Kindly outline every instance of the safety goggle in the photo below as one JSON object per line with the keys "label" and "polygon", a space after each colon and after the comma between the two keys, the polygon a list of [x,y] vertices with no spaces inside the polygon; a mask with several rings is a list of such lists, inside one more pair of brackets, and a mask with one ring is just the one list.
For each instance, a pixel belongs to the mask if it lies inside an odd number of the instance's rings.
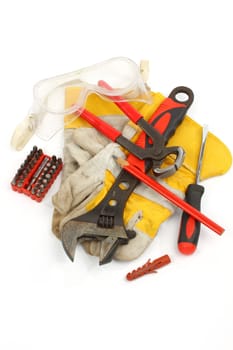
{"label": "safety goggle", "polygon": [[[135,62],[128,58],[124,57],[116,57],[76,71],[39,81],[33,88],[33,103],[27,121],[30,125],[31,134],[36,133],[42,140],[48,140],[64,127],[64,116],[69,115],[68,123],[72,122],[77,117],[84,107],[89,94],[95,93],[104,99],[114,101],[116,96],[120,96],[126,101],[141,101],[147,103],[151,102],[149,90],[143,79],[140,68]],[[76,101],[69,104],[66,98],[66,90],[73,87],[78,91]],[[111,87],[111,91],[98,83],[105,80]],[[14,139],[15,135],[13,135],[13,144],[17,143]],[[26,144],[27,140],[26,134],[24,138]],[[21,145],[23,142],[23,137],[21,137]],[[23,129],[21,123],[21,135]],[[18,135],[20,133],[18,128]]]}

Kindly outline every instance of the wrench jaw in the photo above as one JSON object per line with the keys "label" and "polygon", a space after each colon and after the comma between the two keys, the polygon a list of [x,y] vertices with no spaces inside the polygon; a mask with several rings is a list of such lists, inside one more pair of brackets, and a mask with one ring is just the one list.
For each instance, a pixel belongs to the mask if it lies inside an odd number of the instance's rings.
{"label": "wrench jaw", "polygon": [[112,258],[116,250],[120,243],[120,239],[116,237],[111,237],[109,236],[101,241],[100,250],[99,261],[99,265],[102,265],[108,263],[112,261]]}
{"label": "wrench jaw", "polygon": [[71,220],[72,221],[70,221],[64,225],[61,234],[61,239],[63,247],[67,255],[73,263],[74,260],[76,247],[78,243],[78,239],[79,240],[83,237],[84,233],[82,227],[83,223]]}
{"label": "wrench jaw", "polygon": [[61,235],[61,239],[63,247],[67,255],[73,263],[74,259],[75,253],[77,243],[79,236],[76,232],[76,226],[74,221],[69,221],[69,222],[65,224],[62,230]]}
{"label": "wrench jaw", "polygon": [[120,237],[116,235],[114,236],[109,236],[101,241],[100,247],[99,264],[102,265],[111,262],[114,255],[117,249],[120,245],[123,245],[128,243],[129,239],[135,238],[136,234],[136,232],[132,230],[128,230],[124,229],[124,230],[127,234],[128,239],[124,238],[118,238]]}
{"label": "wrench jaw", "polygon": [[115,252],[117,248],[120,244],[127,244],[129,239],[135,237],[136,233],[133,231],[126,231],[123,227],[116,225],[112,228],[108,228],[98,227],[95,223],[91,223],[74,220],[72,220],[67,223],[64,226],[61,233],[61,238],[64,250],[72,262],[74,261],[76,247],[79,242],[87,240],[95,240],[100,241],[100,251],[99,264],[102,265],[111,261]]}

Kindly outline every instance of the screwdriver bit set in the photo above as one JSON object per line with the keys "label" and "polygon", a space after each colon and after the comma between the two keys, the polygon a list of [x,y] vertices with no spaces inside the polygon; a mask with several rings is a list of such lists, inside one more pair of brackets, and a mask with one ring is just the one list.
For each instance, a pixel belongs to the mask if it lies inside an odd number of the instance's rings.
{"label": "screwdriver bit set", "polygon": [[41,202],[52,185],[60,172],[63,166],[62,159],[58,158],[54,155],[50,157],[50,156],[44,154],[43,151],[36,146],[35,145],[17,171],[12,181],[11,182],[11,186],[13,190],[24,194],[37,201],[37,202]]}

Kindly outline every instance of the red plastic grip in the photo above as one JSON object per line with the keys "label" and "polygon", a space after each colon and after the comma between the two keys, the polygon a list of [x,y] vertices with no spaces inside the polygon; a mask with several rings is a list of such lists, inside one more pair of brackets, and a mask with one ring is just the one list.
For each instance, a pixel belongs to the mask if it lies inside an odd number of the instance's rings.
{"label": "red plastic grip", "polygon": [[194,243],[188,242],[181,242],[179,243],[178,244],[178,248],[181,253],[185,255],[189,255],[193,254],[196,249],[196,245]]}

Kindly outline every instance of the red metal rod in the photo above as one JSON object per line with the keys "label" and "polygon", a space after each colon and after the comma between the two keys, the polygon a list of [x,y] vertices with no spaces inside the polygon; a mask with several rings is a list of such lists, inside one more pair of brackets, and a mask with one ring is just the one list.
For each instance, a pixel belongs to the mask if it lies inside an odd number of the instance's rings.
{"label": "red metal rod", "polygon": [[122,167],[124,169],[131,174],[159,193],[161,195],[186,212],[192,216],[206,226],[215,232],[220,235],[226,230],[220,226],[207,217],[198,210],[177,196],[159,183],[148,176],[137,168],[126,161],[121,159],[120,161],[118,158],[118,162]]}
{"label": "red metal rod", "polygon": [[[123,100],[123,98],[119,96],[116,96],[112,97],[108,95],[108,98],[112,100],[119,108],[121,110],[136,124],[137,124],[138,120],[142,118],[142,115],[132,106],[127,102]],[[109,90],[113,90],[113,88],[106,82],[102,80],[101,79],[98,83],[99,86]]]}
{"label": "red metal rod", "polygon": [[114,142],[115,142],[117,138],[121,135],[121,132],[118,130],[114,128],[103,120],[92,113],[85,109],[79,111],[78,112],[83,119],[84,119],[96,129],[102,133],[104,135]]}

